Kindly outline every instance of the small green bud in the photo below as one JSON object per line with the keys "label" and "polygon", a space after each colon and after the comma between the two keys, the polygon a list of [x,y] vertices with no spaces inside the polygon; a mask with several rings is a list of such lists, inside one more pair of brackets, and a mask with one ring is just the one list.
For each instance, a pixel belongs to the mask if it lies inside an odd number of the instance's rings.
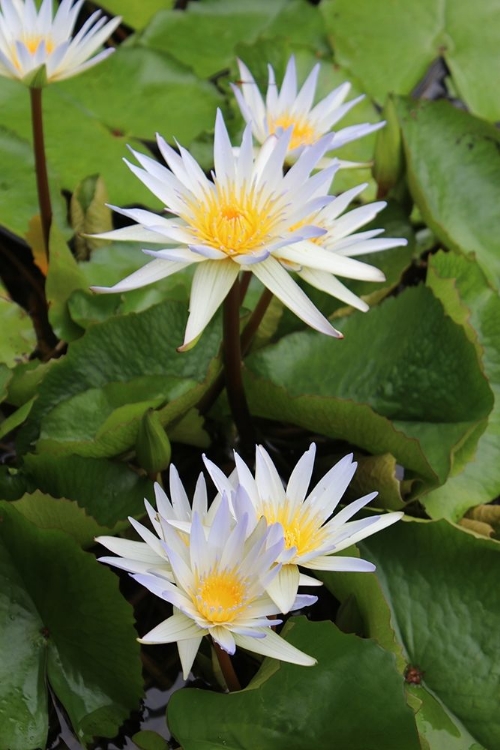
{"label": "small green bud", "polygon": [[112,230],[112,224],[111,211],[106,204],[108,197],[106,186],[101,176],[96,174],[85,178],[77,185],[70,201],[70,220],[75,233],[75,253],[78,260],[88,260],[94,250],[103,244],[106,240],[99,240],[87,235],[103,233]]}
{"label": "small green bud", "polygon": [[136,456],[140,466],[150,474],[155,474],[164,470],[168,467],[171,459],[171,446],[170,441],[161,422],[158,412],[150,409],[144,413],[140,423],[136,441]]}

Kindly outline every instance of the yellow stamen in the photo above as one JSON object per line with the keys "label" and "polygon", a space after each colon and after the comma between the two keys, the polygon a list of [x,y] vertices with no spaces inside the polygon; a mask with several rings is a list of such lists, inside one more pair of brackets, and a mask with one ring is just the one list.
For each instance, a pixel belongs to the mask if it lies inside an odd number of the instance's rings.
{"label": "yellow stamen", "polygon": [[294,515],[290,516],[289,508],[285,502],[282,507],[276,509],[269,503],[264,506],[261,510],[261,514],[265,517],[268,524],[279,523],[283,526],[285,545],[285,549],[297,548],[297,556],[304,555],[319,548],[324,540],[325,534],[321,526],[321,521],[315,515],[310,512],[304,511],[303,507],[296,511]]}
{"label": "yellow stamen", "polygon": [[232,622],[247,605],[247,588],[245,582],[232,571],[222,571],[214,570],[199,581],[192,599],[200,614],[212,623],[217,624],[225,622]]}
{"label": "yellow stamen", "polygon": [[52,53],[54,49],[54,43],[50,38],[46,38],[41,36],[28,37],[30,38],[25,39],[24,43],[30,54],[34,55],[37,51],[43,41],[45,44],[45,49],[48,54]]}
{"label": "yellow stamen", "polygon": [[275,133],[278,128],[285,130],[291,127],[292,131],[289,149],[292,150],[301,146],[311,145],[319,138],[318,134],[313,126],[308,120],[288,114],[284,114],[274,120],[270,120],[268,124],[270,134]]}
{"label": "yellow stamen", "polygon": [[[47,54],[51,54],[55,48],[55,44],[50,38],[46,38],[42,36],[31,36],[20,40],[24,45],[30,54],[34,56],[38,50],[42,41],[45,43],[45,50]],[[14,47],[11,47],[11,60],[14,66],[19,70],[21,69],[21,65]]]}
{"label": "yellow stamen", "polygon": [[234,187],[224,190],[216,183],[215,190],[203,201],[189,204],[187,213],[182,216],[196,234],[199,244],[207,245],[225,253],[230,257],[236,255],[250,254],[263,248],[281,218],[281,214],[276,208],[276,198],[268,198],[264,201],[255,191],[244,186],[239,189]]}

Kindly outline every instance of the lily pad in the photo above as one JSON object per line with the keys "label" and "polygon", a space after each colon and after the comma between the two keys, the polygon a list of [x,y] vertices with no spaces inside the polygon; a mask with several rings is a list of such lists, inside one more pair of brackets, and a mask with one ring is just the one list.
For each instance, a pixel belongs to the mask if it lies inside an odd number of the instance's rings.
{"label": "lily pad", "polygon": [[345,0],[324,0],[320,7],[330,34],[338,62],[352,73],[375,99],[382,103],[388,93],[409,94],[423,77],[432,62],[442,57],[450,69],[455,87],[473,113],[494,120],[500,119],[500,109],[495,83],[500,73],[500,62],[497,54],[500,17],[495,0],[478,0],[474,5],[446,0],[440,3],[430,0],[379,0],[375,10],[371,0],[359,0],[355,3]]}
{"label": "lily pad", "polygon": [[415,102],[409,99],[399,98],[394,101],[401,127],[407,179],[412,196],[428,226],[446,247],[466,254],[475,253],[478,262],[489,280],[498,288],[500,281],[500,218],[495,197],[500,189],[500,134],[495,127],[467,113],[456,109],[446,102]]}
{"label": "lily pad", "polygon": [[193,689],[176,691],[170,701],[167,714],[171,731],[185,750],[207,750],[214,747],[224,747],[230,750],[245,748],[301,750],[305,747],[328,750],[333,747],[365,750],[369,747],[382,747],[387,750],[421,750],[413,715],[405,700],[402,678],[395,669],[395,658],[372,641],[341,633],[333,624],[325,622],[311,622],[303,618],[294,618],[286,629],[286,638],[295,646],[317,657],[318,665],[308,668],[266,660],[253,682],[243,691],[226,695]]}
{"label": "lily pad", "polygon": [[414,486],[413,493],[444,482],[450,472],[452,455],[475,427],[492,409],[492,396],[482,375],[475,350],[460,327],[445,316],[442,306],[424,286],[408,289],[396,298],[388,299],[365,314],[356,312],[337,324],[346,337],[343,341],[328,339],[315,332],[293,334],[247,358],[246,388],[253,413],[263,417],[291,422],[328,436],[347,441],[375,455],[390,453],[407,471],[405,478],[418,477],[424,484]]}
{"label": "lily pad", "polygon": [[[500,568],[500,543],[477,537],[443,520],[434,522],[418,521],[400,522],[380,535],[374,535],[360,544],[363,557],[368,556],[377,566],[377,574],[392,611],[394,626],[403,645],[408,663],[420,669],[422,689],[435,697],[440,705],[428,706],[424,709],[428,721],[435,726],[452,723],[455,738],[466,737],[474,750],[497,747],[500,742],[500,719],[498,714],[500,646],[495,636],[500,610],[497,585]],[[461,747],[455,743],[450,748]]]}
{"label": "lily pad", "polygon": [[427,283],[442,302],[451,317],[464,326],[468,336],[478,348],[483,368],[495,398],[495,405],[488,419],[486,429],[480,437],[470,461],[454,473],[443,486],[430,494],[425,500],[426,509],[433,518],[444,517],[457,522],[469,508],[492,501],[500,495],[500,479],[497,468],[500,461],[500,299],[497,292],[489,285],[476,261],[451,253],[440,253],[431,258]]}

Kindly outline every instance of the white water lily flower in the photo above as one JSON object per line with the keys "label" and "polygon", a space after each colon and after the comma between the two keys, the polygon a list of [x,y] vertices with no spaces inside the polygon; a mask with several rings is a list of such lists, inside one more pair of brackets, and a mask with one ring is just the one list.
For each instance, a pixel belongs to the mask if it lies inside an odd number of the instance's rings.
{"label": "white water lily flower", "polygon": [[108,21],[99,10],[91,15],[74,37],[71,35],[84,0],[63,0],[53,17],[52,0],[44,0],[38,11],[33,0],[0,0],[0,75],[19,80],[30,86],[40,87],[50,82],[67,79],[97,64],[113,52],[111,47],[92,57],[118,26],[121,21],[119,17]]}
{"label": "white water lily flower", "polygon": [[[156,142],[169,168],[140,153],[133,152],[142,168],[126,163],[134,173],[178,218],[167,219],[145,210],[114,209],[137,222],[136,225],[95,236],[103,239],[130,240],[164,245],[160,251],[143,250],[155,259],[111,288],[93,287],[97,292],[121,292],[141,287],[172,274],[192,264],[197,265],[192,284],[189,316],[182,350],[194,344],[225,298],[242,270],[252,271],[263,284],[308,325],[330,336],[341,336],[313,304],[284,268],[280,260],[283,249],[307,239],[325,234],[325,229],[305,224],[304,219],[333,201],[328,191],[336,167],[325,169],[311,178],[311,173],[329,146],[332,137],[328,135],[304,151],[287,173],[283,176],[283,166],[290,139],[289,131],[269,139],[255,158],[253,153],[251,129],[247,126],[237,157],[233,151],[222,115],[219,111],[216,118],[214,151],[215,173],[213,182],[208,179],[192,156],[180,146],[180,156],[159,135]],[[350,258],[342,258],[345,273],[355,276],[360,267],[365,273],[365,266]],[[333,266],[331,253],[324,251],[322,270],[328,273]],[[308,265],[307,251],[298,262]],[[378,279],[384,276],[375,269]]]}
{"label": "white water lily flower", "polygon": [[99,558],[99,561],[127,571],[131,573],[156,573],[172,579],[171,566],[163,543],[165,539],[165,529],[169,522],[174,522],[191,525],[193,512],[197,512],[205,525],[210,525],[217,503],[213,504],[208,511],[206,484],[202,473],[198,478],[191,506],[176,468],[171,463],[169,473],[171,501],[159,484],[155,483],[154,487],[157,511],[145,499],[145,507],[156,535],[130,516],[129,521],[142,539],[142,542],[110,536],[99,536],[95,540],[119,557],[106,556]]}
{"label": "white water lily flower", "polygon": [[256,524],[263,516],[269,524],[280,523],[284,531],[286,557],[278,574],[267,586],[266,591],[284,614],[292,607],[299,586],[311,579],[307,576],[300,577],[299,566],[312,570],[370,572],[376,568],[373,564],[362,559],[338,555],[342,550],[383,529],[400,519],[404,514],[398,511],[354,521],[349,520],[376,496],[376,491],[348,505],[333,517],[334,512],[355,472],[357,466],[351,454],[339,461],[308,493],[315,457],[315,447],[313,443],[297,463],[285,488],[271,458],[262,446],[257,446],[255,478],[240,457],[235,453],[236,475],[230,480],[211,462],[205,458],[205,464],[218,490],[227,493],[236,491],[235,505],[239,505],[238,514],[243,512],[245,503]]}
{"label": "white water lily flower", "polygon": [[[346,81],[313,107],[320,65],[315,65],[299,92],[298,87],[295,59],[293,55],[288,62],[281,89],[278,89],[273,68],[269,65],[269,80],[265,101],[248,67],[239,59],[240,82],[232,87],[240,109],[245,121],[252,126],[254,136],[258,143],[263,144],[270,135],[292,127],[292,134],[286,159],[288,163],[293,163],[302,152],[304,148],[313,144],[332,129],[364,96],[345,102],[352,85]],[[373,124],[367,123],[346,127],[335,132],[329,151],[339,148],[352,141],[374,132],[384,126],[384,121]],[[331,163],[331,159],[326,158],[321,160],[317,167],[323,168]],[[363,166],[357,163],[342,161],[341,167]]]}
{"label": "white water lily flower", "polygon": [[[198,511],[194,513],[187,545],[177,530],[167,524],[164,545],[172,570],[173,582],[156,575],[136,573],[133,577],[155,594],[174,605],[174,614],[141,638],[140,642],[148,644],[177,642],[184,678],[188,676],[203,636],[208,634],[226,653],[233,654],[237,646],[274,658],[306,666],[314,665],[315,660],[297,649],[270,629],[282,621],[268,618],[280,610],[264,591],[279,573],[280,567],[274,563],[283,550],[283,531],[278,524],[268,526],[264,520],[250,527],[248,515],[241,516],[235,521],[232,516],[227,498],[223,496],[214,515],[211,527],[207,530]],[[293,608],[300,608],[314,602],[316,597],[297,596],[292,604]]]}

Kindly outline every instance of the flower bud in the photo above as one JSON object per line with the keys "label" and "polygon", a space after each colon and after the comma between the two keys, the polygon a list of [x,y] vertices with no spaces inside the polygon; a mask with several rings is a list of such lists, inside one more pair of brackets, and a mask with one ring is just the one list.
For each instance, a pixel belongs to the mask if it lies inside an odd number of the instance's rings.
{"label": "flower bud", "polygon": [[148,409],[144,414],[140,423],[136,440],[136,456],[140,466],[150,474],[155,474],[164,470],[168,467],[171,459],[171,445],[168,437],[162,424],[158,413],[152,409]]}

